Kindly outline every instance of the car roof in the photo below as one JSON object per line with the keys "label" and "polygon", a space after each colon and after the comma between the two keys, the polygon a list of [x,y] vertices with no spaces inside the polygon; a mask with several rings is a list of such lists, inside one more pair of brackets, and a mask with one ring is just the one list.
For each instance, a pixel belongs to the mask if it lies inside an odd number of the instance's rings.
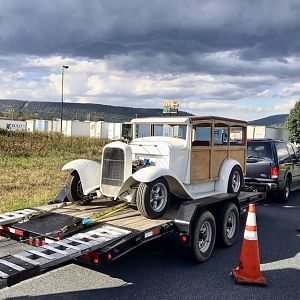
{"label": "car roof", "polygon": [[251,139],[252,138],[248,139],[248,142],[256,141],[269,142],[279,142],[290,143],[290,142],[278,139],[264,138],[259,138]]}
{"label": "car roof", "polygon": [[156,117],[136,118],[131,120],[131,123],[167,123],[165,122],[172,123],[195,123],[203,121],[216,121],[232,123],[238,123],[243,126],[247,126],[247,122],[243,120],[240,120],[222,117],[214,116],[163,116]]}

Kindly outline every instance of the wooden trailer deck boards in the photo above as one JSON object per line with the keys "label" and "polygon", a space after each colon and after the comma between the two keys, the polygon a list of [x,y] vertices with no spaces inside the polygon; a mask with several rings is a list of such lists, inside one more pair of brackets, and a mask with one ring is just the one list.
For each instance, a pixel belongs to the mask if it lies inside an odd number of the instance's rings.
{"label": "wooden trailer deck boards", "polygon": [[[106,224],[124,227],[131,229],[143,231],[153,227],[161,225],[168,222],[173,221],[180,205],[177,201],[173,201],[175,202],[169,208],[166,214],[162,217],[158,219],[148,219],[141,215],[139,211],[131,207],[127,207],[119,211],[117,211],[100,220]],[[55,213],[64,214],[74,217],[83,218],[88,217],[92,217],[98,214],[102,213],[111,208],[121,203],[114,201],[109,201],[102,199],[97,199],[99,200],[94,200],[91,204],[79,206],[74,204],[55,210]],[[51,204],[53,205],[42,206],[38,208],[47,211],[54,208],[56,204]]]}

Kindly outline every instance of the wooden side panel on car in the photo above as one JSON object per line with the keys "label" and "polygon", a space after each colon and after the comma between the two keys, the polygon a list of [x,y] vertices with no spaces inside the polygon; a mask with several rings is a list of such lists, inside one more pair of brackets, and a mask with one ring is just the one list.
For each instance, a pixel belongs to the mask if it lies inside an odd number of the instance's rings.
{"label": "wooden side panel on car", "polygon": [[210,179],[210,169],[211,153],[211,149],[208,147],[203,148],[203,149],[196,147],[195,146],[192,150],[191,165],[191,181],[193,182],[201,180],[206,180]]}
{"label": "wooden side panel on car", "polygon": [[223,149],[226,147],[219,146],[215,146],[213,151],[212,154],[212,162],[213,160],[212,169],[212,175],[213,179],[215,179],[219,177],[219,174],[221,166],[224,161],[228,156],[228,149]]}
{"label": "wooden side panel on car", "polygon": [[243,171],[245,174],[246,166],[246,148],[244,147],[237,147],[237,149],[235,149],[232,147],[231,146],[230,153],[230,157],[238,161],[241,165]]}

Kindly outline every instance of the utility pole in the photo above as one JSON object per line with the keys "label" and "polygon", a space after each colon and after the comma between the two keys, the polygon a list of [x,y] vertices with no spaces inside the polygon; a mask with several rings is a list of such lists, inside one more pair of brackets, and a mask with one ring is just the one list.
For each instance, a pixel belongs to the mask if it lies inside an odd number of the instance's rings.
{"label": "utility pole", "polygon": [[63,117],[63,109],[64,93],[64,69],[68,69],[70,67],[66,65],[63,65],[62,68],[62,75],[61,90],[62,91],[61,98],[61,114],[60,118],[61,120],[60,124],[61,122],[60,130],[61,128],[60,132],[62,133],[62,125],[63,121],[62,123]]}

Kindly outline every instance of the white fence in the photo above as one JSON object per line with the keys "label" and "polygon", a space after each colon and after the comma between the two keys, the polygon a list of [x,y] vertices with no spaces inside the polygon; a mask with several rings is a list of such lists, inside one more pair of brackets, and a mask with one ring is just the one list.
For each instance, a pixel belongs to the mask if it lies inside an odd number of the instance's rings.
{"label": "white fence", "polygon": [[0,128],[10,131],[25,131],[26,129],[26,122],[24,121],[20,121],[10,120],[0,119]]}

